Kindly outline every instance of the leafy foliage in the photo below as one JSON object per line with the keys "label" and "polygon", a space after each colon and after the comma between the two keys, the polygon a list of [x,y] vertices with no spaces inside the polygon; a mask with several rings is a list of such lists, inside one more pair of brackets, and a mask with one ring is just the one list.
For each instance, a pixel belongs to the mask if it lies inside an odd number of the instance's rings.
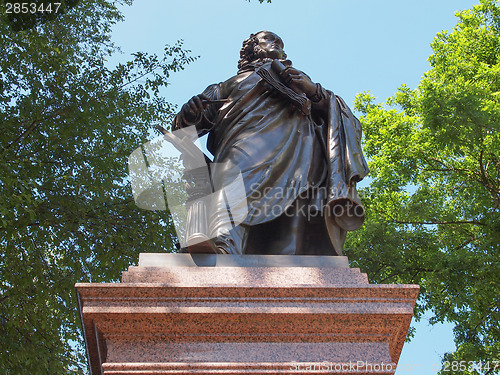
{"label": "leafy foliage", "polygon": [[21,28],[15,27],[3,12],[0,18],[0,172],[0,334],[1,338],[0,372],[4,374],[82,373],[85,366],[74,288],[76,282],[116,281],[124,269],[137,260],[138,252],[169,250],[174,249],[175,237],[171,221],[166,213],[139,210],[134,204],[127,180],[127,158],[132,151],[146,141],[153,126],[170,121],[175,108],[158,95],[159,89],[166,85],[169,75],[193,60],[180,43],[166,47],[164,56],[160,57],[139,52],[129,62],[110,68],[105,65],[106,58],[117,51],[110,39],[110,27],[122,18],[115,4],[104,0],[93,0],[79,3],[54,19]]}
{"label": "leafy foliage", "polygon": [[[348,253],[376,282],[419,283],[422,289],[416,312],[417,318],[428,308],[434,312],[433,322],[449,321],[456,324],[454,331],[457,350],[444,356],[448,361],[498,361],[500,349],[499,310],[500,265],[499,261],[500,225],[500,9],[496,0],[483,0],[472,9],[458,13],[458,23],[451,33],[444,31],[438,34],[432,44],[434,53],[429,59],[432,68],[424,75],[418,89],[412,90],[405,85],[383,105],[377,104],[369,93],[358,94],[355,106],[361,112],[365,135],[365,150],[370,160],[372,183],[362,191],[367,208],[367,221],[364,228],[350,236]],[[482,369],[482,373],[499,373],[491,365],[488,370]],[[470,366],[464,373],[479,373]]]}

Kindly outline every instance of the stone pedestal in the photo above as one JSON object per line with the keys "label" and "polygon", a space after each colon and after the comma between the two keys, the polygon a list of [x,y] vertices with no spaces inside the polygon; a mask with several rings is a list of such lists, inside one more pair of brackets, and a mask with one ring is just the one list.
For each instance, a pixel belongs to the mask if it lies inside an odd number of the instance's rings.
{"label": "stone pedestal", "polygon": [[302,256],[256,256],[165,254],[141,254],[138,267],[132,267],[122,274],[122,283],[106,284],[76,284],[77,292],[92,375],[145,374],[293,374],[301,373],[322,374],[393,374],[408,330],[419,289],[418,285],[371,285],[359,269],[349,268],[346,257]]}

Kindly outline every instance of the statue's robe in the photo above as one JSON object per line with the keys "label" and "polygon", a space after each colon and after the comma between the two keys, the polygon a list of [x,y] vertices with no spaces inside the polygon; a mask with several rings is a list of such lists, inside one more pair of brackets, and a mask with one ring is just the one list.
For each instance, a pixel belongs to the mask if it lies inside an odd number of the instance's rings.
{"label": "statue's robe", "polygon": [[[300,229],[306,231],[303,242],[294,253],[304,254],[341,255],[346,230],[354,230],[363,224],[364,212],[355,185],[369,172],[361,148],[361,125],[341,98],[328,91],[323,91],[327,104],[320,112],[313,103],[311,113],[305,114],[285,97],[264,81],[254,68],[240,73],[224,82],[210,86],[202,93],[212,100],[227,100],[223,105],[213,104],[208,106],[203,115],[196,123],[200,135],[209,132],[207,148],[214,156],[212,171],[215,193],[220,192],[220,196],[209,209],[211,233],[213,238],[223,237],[231,217],[241,217],[240,231],[232,236],[254,236],[239,245],[228,251],[239,253],[283,253],[275,247],[271,249],[265,247],[265,234],[251,229],[262,228],[267,223],[272,226],[279,218],[299,206],[306,209],[302,212],[311,225]],[[243,178],[246,192],[231,194],[230,187],[239,172]],[[175,128],[189,126],[178,114],[174,123]],[[228,220],[227,209],[228,194],[233,211]],[[270,70],[270,61],[258,68]],[[307,203],[297,206],[297,200]],[[293,233],[297,228],[290,228],[288,233]],[[223,195],[221,187],[227,187]]]}

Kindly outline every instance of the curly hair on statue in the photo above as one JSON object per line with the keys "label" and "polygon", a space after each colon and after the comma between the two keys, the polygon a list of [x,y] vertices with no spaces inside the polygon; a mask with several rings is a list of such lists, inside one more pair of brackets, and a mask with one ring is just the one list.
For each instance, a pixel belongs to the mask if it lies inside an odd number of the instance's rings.
{"label": "curly hair on statue", "polygon": [[[257,35],[263,32],[267,32],[264,30],[253,34],[251,34],[249,38],[243,41],[242,46],[240,50],[240,58],[238,62],[238,69],[240,69],[246,65],[258,59],[262,58],[262,50],[259,46],[259,41]],[[286,59],[287,57],[285,53],[283,53],[283,59]]]}

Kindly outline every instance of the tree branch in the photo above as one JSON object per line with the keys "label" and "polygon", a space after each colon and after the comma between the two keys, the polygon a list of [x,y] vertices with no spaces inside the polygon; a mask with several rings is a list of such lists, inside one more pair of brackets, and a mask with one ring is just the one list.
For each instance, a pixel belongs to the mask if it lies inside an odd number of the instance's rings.
{"label": "tree branch", "polygon": [[34,131],[43,121],[62,115],[67,112],[68,112],[69,108],[66,108],[56,113],[46,116],[42,118],[33,120],[29,126],[25,129],[23,133],[18,136],[18,137],[3,148],[2,152],[2,156],[15,144],[19,143],[21,139],[25,137]]}
{"label": "tree branch", "polygon": [[467,224],[484,226],[487,224],[477,221],[473,220],[467,221],[468,220],[462,221],[409,221],[400,221],[393,219],[391,219],[394,223],[399,224],[423,225],[446,225],[463,224]]}

